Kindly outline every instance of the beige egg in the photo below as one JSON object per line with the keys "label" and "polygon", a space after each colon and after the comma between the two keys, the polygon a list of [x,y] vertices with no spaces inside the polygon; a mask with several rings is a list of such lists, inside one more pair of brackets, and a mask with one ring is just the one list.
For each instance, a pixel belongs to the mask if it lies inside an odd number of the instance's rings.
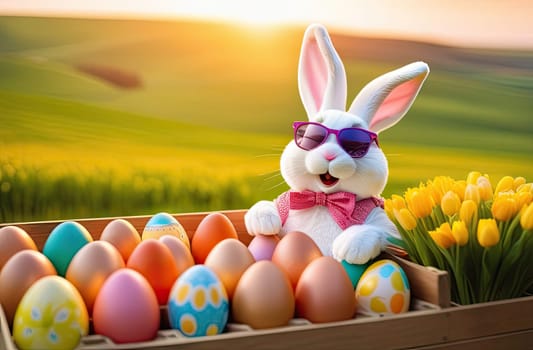
{"label": "beige egg", "polygon": [[36,251],[38,250],[36,245],[32,238],[23,229],[16,226],[7,226],[0,228],[0,271],[5,263],[16,253],[22,250],[29,249]]}
{"label": "beige egg", "polygon": [[56,271],[53,265],[46,256],[39,252],[34,250],[24,250],[18,252],[9,259],[0,273],[0,302],[7,318],[8,324],[12,324],[17,307],[24,294],[32,284],[42,277],[50,275],[55,275]]}
{"label": "beige egg", "polygon": [[238,240],[230,238],[219,242],[210,252],[206,259],[204,264],[209,267],[215,272],[222,282],[230,300],[233,296],[237,283],[246,269],[255,262],[255,261],[251,253],[246,246]]}
{"label": "beige egg", "polygon": [[275,247],[272,257],[272,261],[286,272],[289,277],[294,290],[301,274],[311,261],[322,256],[320,249],[310,237],[304,233],[299,231],[293,231],[286,234]]}
{"label": "beige egg", "polygon": [[190,250],[185,244],[184,242],[177,237],[173,235],[164,235],[159,238],[161,242],[169,248],[176,263],[176,266],[178,270],[178,274],[180,275],[186,270],[194,265],[195,263]]}
{"label": "beige egg", "polygon": [[98,293],[108,276],[118,269],[126,267],[124,261],[118,250],[109,242],[100,240],[91,242],[82,247],[76,254],[71,261],[65,275],[66,279],[74,285],[80,293],[86,305],[89,314],[91,314],[94,302]]}
{"label": "beige egg", "polygon": [[108,223],[102,232],[100,240],[106,241],[115,246],[122,256],[126,263],[129,257],[135,248],[141,241],[141,236],[135,228],[129,221],[122,219],[115,219]]}
{"label": "beige egg", "polygon": [[356,307],[356,300],[352,284],[341,263],[330,257],[321,257],[312,261],[305,269],[301,275],[297,285],[295,293],[296,303],[296,313],[297,317],[305,318],[312,322],[317,323],[338,321],[350,319],[355,315]]}
{"label": "beige egg", "polygon": [[276,265],[272,262],[267,260],[262,260],[251,265],[242,275],[236,287],[231,304],[232,317],[235,322],[246,324],[256,329],[260,329],[286,326],[290,320],[294,317],[295,301],[292,287],[286,274]]}

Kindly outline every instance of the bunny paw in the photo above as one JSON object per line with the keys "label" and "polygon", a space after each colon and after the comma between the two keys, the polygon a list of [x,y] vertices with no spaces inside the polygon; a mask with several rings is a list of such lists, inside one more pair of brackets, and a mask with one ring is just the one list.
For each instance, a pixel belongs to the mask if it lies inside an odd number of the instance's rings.
{"label": "bunny paw", "polygon": [[256,235],[260,234],[267,235],[274,235],[280,232],[282,225],[280,216],[274,203],[270,201],[259,201],[248,210],[244,217],[246,229],[250,235]]}
{"label": "bunny paw", "polygon": [[339,261],[345,260],[349,263],[354,264],[363,264],[374,258],[380,254],[383,245],[382,243],[381,234],[371,229],[364,229],[364,226],[352,226],[346,230],[334,240],[332,248],[332,254],[335,259]]}

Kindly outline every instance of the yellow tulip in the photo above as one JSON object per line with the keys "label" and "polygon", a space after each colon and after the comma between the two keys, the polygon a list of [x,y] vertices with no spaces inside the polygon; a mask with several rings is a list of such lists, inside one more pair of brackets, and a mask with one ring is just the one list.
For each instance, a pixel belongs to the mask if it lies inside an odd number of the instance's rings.
{"label": "yellow tulip", "polygon": [[479,204],[481,197],[480,199],[480,194],[478,186],[473,184],[469,184],[466,186],[464,199],[467,200],[471,200],[475,202],[477,204]]}
{"label": "yellow tulip", "polygon": [[510,176],[503,176],[498,183],[494,192],[495,196],[502,192],[508,192],[513,190],[514,188],[514,179]]}
{"label": "yellow tulip", "polygon": [[459,197],[462,202],[464,200],[464,196],[466,189],[467,184],[466,181],[462,180],[463,181],[457,181],[453,184],[452,189]]}
{"label": "yellow tulip", "polygon": [[466,244],[468,242],[469,234],[465,222],[461,221],[454,221],[452,227],[452,234],[454,238],[458,245],[462,246]]}
{"label": "yellow tulip", "polygon": [[428,189],[435,203],[440,203],[444,194],[453,189],[453,186],[455,182],[451,177],[445,176],[436,176],[433,180],[428,182]]}
{"label": "yellow tulip", "polygon": [[481,173],[476,171],[471,171],[467,176],[467,181],[466,179],[467,184],[475,184],[477,183],[477,179],[481,176]]}
{"label": "yellow tulip", "polygon": [[461,201],[459,197],[456,193],[452,191],[448,191],[442,198],[441,203],[441,208],[445,215],[451,216],[459,212],[461,205]]}
{"label": "yellow tulip", "polygon": [[516,190],[516,192],[528,192],[533,193],[533,183],[524,183],[526,184],[519,185]]}
{"label": "yellow tulip", "polygon": [[425,187],[406,192],[406,198],[407,206],[413,215],[417,218],[422,218],[426,217],[430,215],[432,211],[434,203],[432,198]]}
{"label": "yellow tulip", "polygon": [[414,229],[417,225],[416,219],[414,217],[411,213],[407,208],[402,208],[399,210],[394,210],[395,217],[401,226],[403,228],[408,231]]}
{"label": "yellow tulip", "polygon": [[487,248],[491,247],[498,243],[500,239],[500,233],[495,219],[480,219],[478,223],[477,236],[478,241],[481,246]]}
{"label": "yellow tulip", "polygon": [[523,177],[516,177],[513,182],[513,189],[516,191],[522,185],[526,183],[526,179]]}
{"label": "yellow tulip", "polygon": [[468,224],[471,222],[478,210],[477,203],[472,200],[466,200],[462,202],[459,215],[461,220]]}
{"label": "yellow tulip", "polygon": [[515,193],[514,197],[517,203],[517,207],[519,210],[525,206],[529,205],[533,200],[533,194],[530,192],[518,192],[516,193]]}
{"label": "yellow tulip", "polygon": [[492,186],[489,180],[486,176],[480,176],[477,180],[477,184],[479,192],[480,198],[481,200],[486,201],[492,199],[493,195],[493,191]]}
{"label": "yellow tulip", "polygon": [[494,218],[500,221],[505,221],[509,220],[515,216],[519,208],[515,199],[512,194],[505,194],[501,193],[494,201],[491,208],[491,212]]}
{"label": "yellow tulip", "polygon": [[406,208],[406,204],[404,198],[401,196],[393,194],[391,197],[392,203],[393,208],[399,210],[403,208]]}
{"label": "yellow tulip", "polygon": [[533,203],[531,203],[526,207],[525,207],[521,213],[520,222],[521,225],[524,230],[532,230],[533,228]]}
{"label": "yellow tulip", "polygon": [[445,249],[446,249],[455,244],[456,242],[452,233],[450,225],[446,222],[441,225],[440,227],[433,231],[429,231],[430,235],[437,245]]}
{"label": "yellow tulip", "polygon": [[384,208],[385,212],[389,218],[390,220],[394,219],[393,207],[392,203],[392,199],[388,199],[388,198],[384,200]]}

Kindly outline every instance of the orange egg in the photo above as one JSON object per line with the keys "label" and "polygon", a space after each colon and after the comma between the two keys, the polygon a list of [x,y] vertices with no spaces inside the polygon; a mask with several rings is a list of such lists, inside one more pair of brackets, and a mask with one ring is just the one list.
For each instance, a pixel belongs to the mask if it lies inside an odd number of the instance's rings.
{"label": "orange egg", "polygon": [[106,241],[94,241],[87,244],[80,249],[72,259],[66,272],[65,278],[77,288],[81,295],[87,307],[87,311],[91,314],[96,297],[101,287],[109,275],[120,268],[124,268],[125,264],[121,254],[112,244]]}
{"label": "orange egg", "polygon": [[255,262],[255,261],[251,253],[243,243],[235,239],[225,239],[217,244],[210,252],[205,261],[205,265],[210,268],[215,272],[222,282],[230,299],[231,299],[237,284],[241,276],[247,268]]}
{"label": "orange egg", "polygon": [[143,275],[152,287],[157,297],[159,304],[163,305],[167,303],[170,291],[175,281],[179,277],[179,272],[170,249],[160,241],[152,238],[152,239],[143,240],[135,249],[132,253],[127,263],[127,267],[137,271]]}
{"label": "orange egg", "polygon": [[345,320],[353,318],[356,310],[356,300],[351,281],[340,263],[332,258],[324,256],[314,260],[308,265],[301,275],[297,285],[295,293],[296,303],[296,315],[315,323],[329,322]]}
{"label": "orange egg", "polygon": [[286,272],[294,289],[301,274],[310,262],[317,258],[321,257],[322,253],[314,241],[307,235],[299,231],[293,231],[286,234],[275,247],[272,257],[272,261]]}
{"label": "orange egg", "polygon": [[192,254],[194,259],[197,264],[203,264],[209,253],[216,244],[225,239],[230,238],[238,239],[238,236],[235,227],[228,217],[221,213],[215,212],[209,214],[202,219],[192,237],[191,248]]}
{"label": "orange egg", "polygon": [[194,265],[195,263],[191,253],[189,249],[184,242],[177,237],[173,235],[164,235],[159,238],[159,242],[160,241],[168,247],[172,254],[178,270],[179,276],[186,270]]}
{"label": "orange egg", "polygon": [[5,263],[16,253],[22,250],[26,249],[30,249],[36,251],[38,250],[36,244],[28,234],[23,229],[16,226],[6,226],[0,229],[0,271]]}
{"label": "orange egg", "polygon": [[7,318],[8,324],[12,325],[13,320],[18,304],[29,287],[36,281],[42,277],[50,275],[56,275],[56,271],[53,265],[46,256],[39,252],[34,250],[24,250],[18,252],[9,259],[0,273],[0,302]]}
{"label": "orange egg", "polygon": [[126,263],[135,248],[141,241],[141,236],[135,228],[129,221],[122,219],[115,219],[108,223],[102,232],[100,240],[106,241],[114,245],[118,250],[122,256]]}
{"label": "orange egg", "polygon": [[246,324],[256,329],[270,328],[284,326],[294,317],[295,304],[295,300],[292,287],[286,274],[276,265],[270,261],[266,260],[262,260],[251,265],[242,275],[236,287],[231,304],[233,320],[236,322]]}

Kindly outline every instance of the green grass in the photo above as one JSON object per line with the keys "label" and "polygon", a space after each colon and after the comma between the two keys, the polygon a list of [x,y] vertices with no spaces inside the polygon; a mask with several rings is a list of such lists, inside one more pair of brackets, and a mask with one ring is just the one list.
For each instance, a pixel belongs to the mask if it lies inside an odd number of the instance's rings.
{"label": "green grass", "polygon": [[[246,208],[261,199],[271,199],[286,189],[278,172],[280,152],[290,139],[292,121],[306,118],[297,90],[297,64],[303,27],[258,34],[238,27],[199,23],[1,17],[0,25],[0,220],[4,222],[85,217],[148,214],[160,211],[177,212]],[[432,71],[419,97],[403,121],[380,136],[380,142],[390,162],[390,177],[384,196],[401,192],[439,174],[463,179],[471,169],[489,174],[494,183],[503,175],[522,176],[532,180],[533,128],[530,118],[532,107],[533,67],[515,67],[506,61],[533,57],[532,52],[472,51],[482,62],[428,59]],[[344,59],[348,76],[349,100],[368,80],[408,62],[394,57],[378,57],[374,60],[349,54]],[[142,80],[140,89],[122,89],[76,70],[77,64],[98,64],[135,74]],[[423,58],[429,53],[423,44],[412,43],[408,50]],[[351,47],[344,41],[337,47],[342,56]],[[372,52],[369,46],[361,48],[361,52]]]}

